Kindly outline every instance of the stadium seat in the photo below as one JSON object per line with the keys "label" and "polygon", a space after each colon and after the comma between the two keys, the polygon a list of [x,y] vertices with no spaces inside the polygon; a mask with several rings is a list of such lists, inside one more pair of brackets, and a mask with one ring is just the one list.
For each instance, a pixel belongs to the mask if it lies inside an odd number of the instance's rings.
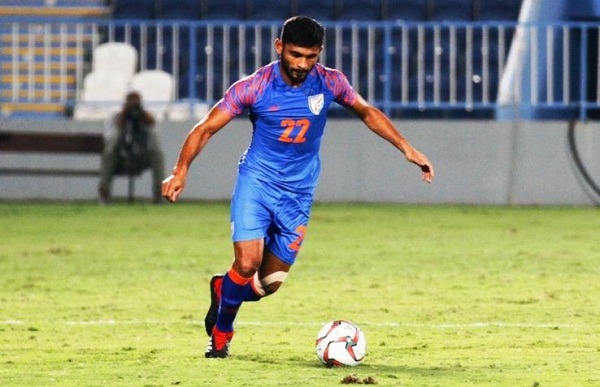
{"label": "stadium seat", "polygon": [[[385,54],[389,56],[392,76],[395,85],[401,83],[395,77],[401,77],[403,71],[408,71],[408,76],[415,72],[417,61],[417,50],[418,46],[417,29],[413,27],[394,27],[391,32],[391,36],[390,45],[383,50]],[[398,87],[392,87],[392,98],[396,101],[401,100],[401,89]],[[379,69],[379,72],[383,72],[383,69]],[[406,63],[402,62],[406,59]]]}
{"label": "stadium seat", "polygon": [[173,101],[174,81],[172,75],[164,71],[158,70],[147,70],[138,72],[132,76],[129,82],[129,90],[136,91],[140,93],[144,104],[149,111],[154,115],[157,120],[164,120],[169,104]]}
{"label": "stadium seat", "polygon": [[[162,70],[172,74],[175,71],[181,72],[189,67],[189,56],[187,48],[183,45],[183,51],[180,49],[175,49],[171,43],[164,43],[160,46],[153,42],[146,46],[146,50],[141,52],[140,53],[140,70]],[[141,57],[143,53],[145,53],[145,57]]]}
{"label": "stadium seat", "polygon": [[81,97],[75,104],[73,113],[76,120],[101,120],[106,119],[119,110],[124,100],[128,90],[128,83],[130,78],[122,74],[113,74],[109,72],[96,72],[92,71],[85,76],[83,83],[83,87]]}
{"label": "stadium seat", "polygon": [[505,28],[503,36],[496,27],[491,27],[487,29],[487,41],[484,37],[484,33],[483,29],[474,29],[473,44],[473,60],[475,71],[481,71],[482,65],[486,57],[489,63],[490,71],[493,70],[498,71],[501,65],[504,65],[507,59],[513,34],[514,29]]}
{"label": "stadium seat", "polygon": [[127,78],[131,77],[136,70],[137,66],[138,54],[135,48],[131,45],[127,43],[117,42],[109,42],[98,45],[93,51],[92,64],[92,71],[97,72],[105,72],[113,74],[121,74]]}
{"label": "stadium seat", "polygon": [[[473,74],[472,78],[468,79],[461,77],[457,83],[457,99],[459,103],[464,103],[471,104],[472,109],[454,109],[443,112],[443,118],[454,119],[468,119],[466,118],[487,119],[492,118],[494,109],[491,103],[496,100],[496,96],[498,88],[497,74],[492,74],[485,83],[480,74]],[[489,104],[475,108],[474,106],[483,103]],[[483,100],[485,94],[487,101]]]}
{"label": "stadium seat", "polygon": [[190,75],[190,70],[187,70],[180,72],[179,76],[177,80],[177,88],[176,93],[178,98],[181,99],[189,98],[191,95],[191,88],[196,86],[193,81],[191,86],[189,79]]}
{"label": "stadium seat", "polygon": [[93,71],[85,75],[81,100],[88,102],[117,102],[121,103],[124,99],[127,93],[129,78],[123,74],[116,74],[100,71],[101,72]]}
{"label": "stadium seat", "polygon": [[202,19],[221,20],[243,20],[246,18],[247,8],[247,0],[202,0],[202,10],[201,17]]}
{"label": "stadium seat", "polygon": [[345,0],[340,3],[338,16],[338,20],[343,21],[376,21],[382,19],[382,0]]}
{"label": "stadium seat", "polygon": [[264,25],[256,31],[255,28],[247,28],[245,33],[246,43],[246,69],[247,73],[251,73],[261,66],[271,62],[275,57],[274,42],[279,33],[279,29],[272,30],[270,26]]}
{"label": "stadium seat", "polygon": [[103,35],[104,38],[106,38],[105,42],[109,41],[122,42],[130,44],[139,50],[143,41],[148,42],[155,38],[155,25],[153,21],[144,21],[122,20],[116,22],[108,27]]}
{"label": "stadium seat", "polygon": [[[205,31],[205,30],[199,35],[197,43],[198,53],[197,57],[200,64],[205,64],[208,58],[212,58],[213,63],[215,67],[223,68],[225,61],[232,71],[237,69],[239,57],[239,41],[242,30],[238,23],[221,23]],[[212,43],[209,39],[209,32],[212,37]]]}
{"label": "stadium seat", "polygon": [[403,44],[406,44],[406,48],[409,55],[413,55],[416,53],[418,41],[418,31],[417,27],[401,26],[394,26],[391,30],[391,45],[386,48],[386,53],[395,57],[400,58],[402,53]]}
{"label": "stadium seat", "polygon": [[152,19],[155,17],[156,5],[156,0],[115,0],[112,11],[113,18],[118,19]]}
{"label": "stadium seat", "polygon": [[[486,33],[485,37],[483,29],[473,29],[473,40],[472,44],[473,50],[473,59],[475,64],[483,63],[484,59],[487,57],[489,62],[497,65],[501,56],[500,50],[498,32],[496,28],[489,28]],[[505,46],[503,55],[505,59],[508,55],[508,46]]]}
{"label": "stadium seat", "polygon": [[516,21],[520,11],[522,0],[476,0],[475,7],[475,19],[478,20],[512,21]]}
{"label": "stadium seat", "polygon": [[387,0],[387,4],[384,6],[383,15],[384,18],[390,20],[417,21],[423,21],[427,19],[427,0],[405,0],[399,1],[391,0]]}
{"label": "stadium seat", "polygon": [[201,15],[201,0],[160,0],[157,14],[159,18],[164,19],[193,20],[200,19]]}
{"label": "stadium seat", "polygon": [[215,67],[210,73],[212,77],[212,91],[210,94],[209,85],[208,72],[204,64],[200,63],[192,81],[191,84],[189,79],[191,70],[180,74],[178,83],[179,89],[179,98],[192,98],[191,92],[193,87],[195,91],[194,98],[201,101],[209,101],[211,104],[217,101],[223,94],[222,83],[222,73],[219,68]]}
{"label": "stadium seat", "polygon": [[164,44],[168,44],[172,45],[178,43],[181,47],[185,47],[189,46],[190,38],[190,29],[195,28],[186,24],[174,22],[171,24],[167,24],[162,27],[162,40]]}
{"label": "stadium seat", "polygon": [[247,19],[252,20],[270,20],[283,21],[292,16],[291,0],[288,0],[274,2],[270,0],[253,0],[249,2]]}
{"label": "stadium seat", "polygon": [[429,17],[429,20],[434,21],[469,21],[473,20],[473,15],[474,9],[473,0],[438,0],[433,3]]}
{"label": "stadium seat", "polygon": [[[409,79],[409,97],[411,102],[416,102],[431,103],[435,102],[436,94],[436,86],[432,77],[426,75],[422,81],[421,81],[416,74]],[[412,107],[408,108],[403,108],[400,116],[407,118],[430,118],[435,119],[440,118],[443,111],[441,108],[432,108],[425,110],[421,107]],[[441,76],[438,90],[437,91],[439,99],[438,102],[441,103],[447,102],[449,93],[448,81],[446,77]]]}
{"label": "stadium seat", "polygon": [[308,0],[296,0],[293,12],[295,15],[299,15],[308,16],[316,19],[320,21],[324,21],[335,20],[337,17],[337,12],[336,7],[337,3],[336,0],[324,0],[320,1]]}
{"label": "stadium seat", "polygon": [[336,29],[330,29],[326,30],[326,48],[325,55],[321,59],[328,67],[334,67],[343,72],[349,77],[351,73],[353,64],[357,64],[354,59],[358,59],[358,67],[361,72],[366,70],[366,63],[368,59],[367,55],[361,55],[355,56],[354,53],[358,52],[365,53],[368,46],[368,28],[365,26],[354,26],[355,33],[349,28],[343,29],[341,33],[337,33]]}

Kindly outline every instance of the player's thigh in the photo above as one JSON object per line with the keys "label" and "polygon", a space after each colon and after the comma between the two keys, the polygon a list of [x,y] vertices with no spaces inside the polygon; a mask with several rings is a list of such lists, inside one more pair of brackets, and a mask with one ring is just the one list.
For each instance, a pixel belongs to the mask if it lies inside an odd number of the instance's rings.
{"label": "player's thigh", "polygon": [[230,215],[232,238],[234,243],[241,241],[245,241],[265,238],[268,229],[272,218],[271,211],[269,210],[270,204],[266,199],[264,188],[257,180],[242,175],[238,175],[231,201]]}
{"label": "player's thigh", "polygon": [[278,272],[288,273],[292,265],[287,263],[282,260],[268,249],[265,249],[261,266],[259,270],[259,278],[264,278]]}
{"label": "player's thigh", "polygon": [[235,271],[243,277],[247,278],[252,276],[256,273],[263,262],[264,242],[264,238],[263,238],[234,242],[234,253],[235,257],[232,266]]}
{"label": "player's thigh", "polygon": [[281,200],[281,204],[275,215],[274,224],[269,230],[266,240],[266,249],[272,253],[286,264],[293,265],[299,252],[305,237],[308,225],[312,203],[312,195],[308,194],[291,194]]}

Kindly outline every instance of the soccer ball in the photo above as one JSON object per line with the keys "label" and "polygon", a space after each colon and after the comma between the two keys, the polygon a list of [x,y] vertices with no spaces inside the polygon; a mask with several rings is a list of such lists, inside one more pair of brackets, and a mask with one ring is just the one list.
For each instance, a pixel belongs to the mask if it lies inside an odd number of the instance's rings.
{"label": "soccer ball", "polygon": [[316,342],[316,353],[320,361],[328,367],[347,365],[345,366],[356,366],[362,362],[366,353],[366,340],[364,335],[360,328],[351,322],[346,320],[336,320],[327,323],[321,329],[317,335]]}

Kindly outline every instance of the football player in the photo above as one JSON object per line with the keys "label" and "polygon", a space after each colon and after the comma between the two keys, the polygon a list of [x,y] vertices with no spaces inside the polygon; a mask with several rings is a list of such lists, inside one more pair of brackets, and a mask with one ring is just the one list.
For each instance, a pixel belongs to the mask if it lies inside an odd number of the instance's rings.
{"label": "football player", "polygon": [[298,254],[306,234],[314,194],[321,169],[319,151],[329,107],[335,102],[355,112],[368,128],[395,146],[407,160],[421,168],[423,181],[431,182],[434,176],[434,169],[427,157],[409,144],[384,113],[367,102],[352,88],[344,74],[337,70],[325,67],[318,62],[324,38],[324,27],[312,18],[297,16],[284,21],[280,36],[275,42],[275,49],[280,59],[259,69],[254,73],[234,83],[204,118],[195,125],[185,140],[171,175],[163,181],[162,194],[168,201],[175,202],[184,189],[190,164],[214,134],[243,112],[248,110],[253,132],[250,145],[240,159],[237,177],[231,203],[231,224],[234,254],[233,263],[226,273],[213,276],[210,282],[211,304],[205,319],[205,327],[210,339],[205,355],[209,358],[223,358],[228,356],[230,343],[234,333],[233,324],[242,302],[256,301],[277,291],[285,279]]}

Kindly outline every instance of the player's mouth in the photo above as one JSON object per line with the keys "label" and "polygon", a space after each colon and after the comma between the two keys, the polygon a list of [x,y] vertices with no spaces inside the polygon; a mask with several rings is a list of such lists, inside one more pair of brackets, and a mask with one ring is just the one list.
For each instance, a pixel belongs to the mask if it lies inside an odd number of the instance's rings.
{"label": "player's mouth", "polygon": [[305,79],[308,73],[308,71],[302,70],[293,69],[291,72],[295,80],[301,80]]}

